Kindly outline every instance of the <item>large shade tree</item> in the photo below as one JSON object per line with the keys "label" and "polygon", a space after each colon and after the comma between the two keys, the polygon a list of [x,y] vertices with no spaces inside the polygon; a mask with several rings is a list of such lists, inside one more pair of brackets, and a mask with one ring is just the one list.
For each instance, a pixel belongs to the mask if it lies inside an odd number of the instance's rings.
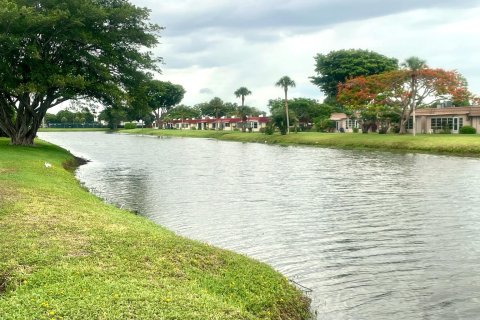
{"label": "large shade tree", "polygon": [[163,117],[165,121],[167,121],[177,119],[181,119],[181,128],[183,129],[184,120],[188,118],[196,118],[200,116],[200,113],[198,109],[194,108],[184,105],[179,105],[175,107],[170,109]]}
{"label": "large shade tree", "polygon": [[232,104],[224,103],[224,101],[218,97],[215,97],[206,103],[203,103],[199,105],[202,115],[215,117],[217,119],[216,126],[216,130],[220,130],[220,117],[230,114],[234,110],[232,110],[235,106]]}
{"label": "large shade tree", "polygon": [[128,116],[126,110],[127,109],[114,107],[109,107],[102,110],[99,115],[99,120],[107,122],[110,129],[114,130],[118,129],[118,127],[121,123],[122,121],[126,121],[128,118]]}
{"label": "large shade tree", "polygon": [[335,101],[337,94],[337,87],[339,83],[344,83],[347,79],[362,76],[368,76],[398,69],[398,60],[394,58],[390,58],[372,51],[359,49],[349,49],[345,50],[332,51],[326,55],[318,53],[315,57],[315,69],[316,75],[311,78],[311,82],[319,87],[323,91],[326,96],[328,101]]}
{"label": "large shade tree", "polygon": [[166,115],[167,116],[171,119],[176,119],[197,118],[201,115],[198,109],[194,108],[184,105],[179,105],[175,107],[171,109],[170,109]]}
{"label": "large shade tree", "polygon": [[416,71],[416,82],[412,83],[412,72],[408,69],[396,70],[366,77],[361,76],[347,80],[344,84],[339,85],[338,100],[345,105],[353,115],[370,114],[375,114],[377,119],[395,115],[399,119],[400,133],[406,133],[406,124],[413,114],[412,103],[419,108],[432,106],[443,100],[463,101],[470,100],[475,97],[468,91],[466,81],[458,72],[439,69],[421,68]]}
{"label": "large shade tree", "polygon": [[[290,99],[288,102],[289,113],[292,114],[293,113],[298,121],[299,126],[303,129],[311,127],[313,123],[317,123],[326,119],[329,119],[331,114],[334,110],[332,107],[326,104],[320,103],[316,100],[307,98],[298,98]],[[283,99],[277,99],[275,100],[270,100],[269,102],[270,112],[273,114],[278,112],[278,110],[283,110],[284,106],[284,102]]]}
{"label": "large shade tree", "polygon": [[149,80],[142,84],[140,89],[134,94],[134,105],[139,105],[135,108],[142,108],[139,106],[145,103],[155,116],[157,125],[160,126],[162,113],[163,114],[167,112],[173,107],[181,102],[184,96],[185,92],[184,88],[180,85],[158,80]]}
{"label": "large shade tree", "polygon": [[0,0],[0,127],[11,139],[12,144],[21,145],[29,145],[33,144],[36,133],[47,110],[63,102],[73,99],[92,99],[106,106],[124,106],[130,86],[134,86],[142,79],[150,77],[148,72],[160,71],[157,66],[161,58],[156,58],[148,49],[155,46],[161,27],[149,22],[149,10],[135,6],[124,0]]}
{"label": "large shade tree", "polygon": [[288,88],[291,87],[295,87],[296,85],[295,81],[290,78],[291,77],[285,76],[284,76],[276,82],[275,86],[283,88],[285,97],[284,98],[285,109],[286,127],[286,134],[289,134],[290,129],[289,128],[290,124],[289,117],[290,119],[288,108]]}

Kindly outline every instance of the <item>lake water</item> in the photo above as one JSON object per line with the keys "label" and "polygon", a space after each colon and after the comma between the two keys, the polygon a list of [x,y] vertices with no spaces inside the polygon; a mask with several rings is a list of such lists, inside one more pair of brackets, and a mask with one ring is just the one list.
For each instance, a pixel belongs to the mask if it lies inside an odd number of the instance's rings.
{"label": "lake water", "polygon": [[69,149],[75,155],[93,160],[77,171],[78,178],[94,193],[112,203],[138,211],[150,219],[182,235],[251,256],[269,264],[296,282],[311,289],[312,306],[320,319],[480,319],[480,159],[445,156],[364,151],[351,151],[306,147],[288,147],[187,138],[165,138],[98,133],[42,133],[39,137]]}

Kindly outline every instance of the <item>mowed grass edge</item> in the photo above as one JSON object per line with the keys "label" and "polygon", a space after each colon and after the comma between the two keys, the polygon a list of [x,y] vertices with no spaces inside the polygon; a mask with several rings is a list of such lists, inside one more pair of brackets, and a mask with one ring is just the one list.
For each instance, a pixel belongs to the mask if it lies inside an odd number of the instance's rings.
{"label": "mowed grass edge", "polygon": [[[308,300],[280,274],[267,265],[234,253],[180,237],[144,218],[106,204],[82,188],[71,172],[64,169],[63,164],[72,161],[73,156],[59,147],[39,141],[36,147],[11,147],[6,139],[0,138],[0,319],[309,319]],[[45,162],[52,164],[50,168],[45,167]]]}
{"label": "mowed grass edge", "polygon": [[371,133],[367,134],[306,132],[294,133],[287,135],[281,135],[277,133],[273,135],[267,135],[260,133],[247,133],[235,131],[191,130],[167,130],[145,129],[134,129],[130,130],[120,130],[121,133],[164,136],[210,138],[214,139],[245,142],[251,142],[271,144],[290,145],[305,145],[323,147],[350,149],[371,149],[389,151],[401,151],[427,153],[445,154],[480,157],[480,135],[439,134],[417,135],[418,136],[407,135],[387,134],[387,135]]}

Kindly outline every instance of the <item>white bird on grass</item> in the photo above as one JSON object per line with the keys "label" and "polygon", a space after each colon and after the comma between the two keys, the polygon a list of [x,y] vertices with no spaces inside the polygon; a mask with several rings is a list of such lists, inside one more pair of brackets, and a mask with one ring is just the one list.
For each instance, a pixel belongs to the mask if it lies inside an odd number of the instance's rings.
{"label": "white bird on grass", "polygon": [[47,162],[45,162],[44,166],[45,164],[45,168],[51,168],[52,166],[53,165]]}

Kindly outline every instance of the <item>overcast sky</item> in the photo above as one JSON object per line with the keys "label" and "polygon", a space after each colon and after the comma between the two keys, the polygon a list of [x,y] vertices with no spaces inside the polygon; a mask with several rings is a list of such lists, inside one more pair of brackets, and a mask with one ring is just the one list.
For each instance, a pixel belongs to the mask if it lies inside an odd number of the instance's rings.
{"label": "overcast sky", "polygon": [[244,85],[253,92],[246,99],[246,104],[266,111],[269,99],[282,97],[282,90],[274,86],[275,82],[285,74],[297,82],[297,87],[289,91],[291,97],[305,97],[323,100],[323,96],[319,89],[310,82],[309,77],[315,75],[314,56],[318,53],[326,54],[333,50],[346,49],[368,49],[402,61],[411,56],[417,56],[425,60],[430,67],[457,70],[467,78],[471,91],[480,95],[480,0],[400,0],[396,1],[380,0],[246,0],[242,1],[214,0],[131,0],[135,5],[151,9],[151,20],[164,27],[160,43],[154,52],[164,58],[163,74],[157,79],[180,84],[187,90],[183,103],[189,105],[207,101],[216,96],[226,101],[241,103],[232,92]]}

